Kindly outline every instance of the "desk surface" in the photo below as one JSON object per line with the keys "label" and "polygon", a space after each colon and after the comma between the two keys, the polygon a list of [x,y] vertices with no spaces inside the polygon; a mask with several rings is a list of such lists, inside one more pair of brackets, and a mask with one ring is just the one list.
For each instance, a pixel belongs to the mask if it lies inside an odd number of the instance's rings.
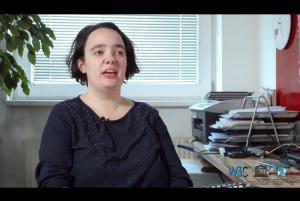
{"label": "desk surface", "polygon": [[[267,177],[254,177],[255,173],[255,167],[262,165],[257,161],[277,161],[272,159],[268,158],[261,159],[261,158],[253,156],[245,158],[231,158],[227,156],[223,156],[219,154],[202,154],[203,158],[207,160],[210,163],[217,168],[222,172],[229,178],[230,178],[234,181],[238,182],[249,183],[252,185],[261,187],[272,188],[282,188],[280,187],[289,188],[300,188],[300,175],[286,175],[281,177],[276,174],[272,174]],[[242,166],[243,175],[240,177],[232,175],[231,177],[228,167],[236,169],[238,166]],[[194,140],[193,144],[196,151],[200,151],[205,150],[203,143]],[[300,172],[300,171],[292,167],[290,169],[291,172]],[[206,153],[216,153],[216,151],[207,151]],[[187,140],[187,142],[190,146],[192,140]],[[240,172],[237,172],[237,175],[240,175]],[[247,169],[244,167],[248,167]],[[243,169],[244,168],[244,172]]]}

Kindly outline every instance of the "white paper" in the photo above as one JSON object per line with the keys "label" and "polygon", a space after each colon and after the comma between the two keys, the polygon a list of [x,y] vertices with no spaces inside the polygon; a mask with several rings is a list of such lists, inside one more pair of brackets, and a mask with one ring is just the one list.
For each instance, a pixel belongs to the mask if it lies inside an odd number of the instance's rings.
{"label": "white paper", "polygon": [[232,136],[227,134],[221,133],[213,133],[212,131],[211,136],[212,137],[218,139],[227,139],[231,137]]}
{"label": "white paper", "polygon": [[[233,110],[229,110],[228,114],[230,115],[235,114],[238,112],[254,112],[254,109],[256,108],[250,108],[248,109],[241,109]],[[270,111],[270,112],[277,111],[285,111],[286,108],[285,107],[277,106],[272,106],[274,107],[269,107]],[[268,111],[267,107],[263,107],[261,108],[257,108],[256,111],[259,112],[268,112]]]}
{"label": "white paper", "polygon": [[[231,119],[223,118],[219,118],[220,126],[222,129],[230,127],[236,124],[243,123],[248,123],[250,125],[252,120],[241,120]],[[264,121],[262,120],[254,120],[253,123],[264,123]]]}

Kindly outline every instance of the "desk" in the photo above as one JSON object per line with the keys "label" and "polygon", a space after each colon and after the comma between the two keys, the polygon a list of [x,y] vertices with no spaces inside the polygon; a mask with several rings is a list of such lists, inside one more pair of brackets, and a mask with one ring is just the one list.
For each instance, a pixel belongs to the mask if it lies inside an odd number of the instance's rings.
{"label": "desk", "polygon": [[[300,175],[286,175],[281,177],[276,174],[272,174],[267,177],[254,177],[255,173],[255,167],[261,165],[257,161],[277,161],[272,159],[268,158],[261,159],[261,158],[254,156],[249,157],[245,158],[231,158],[227,156],[223,156],[219,154],[202,154],[203,158],[207,160],[211,164],[222,172],[229,178],[236,182],[249,183],[252,185],[261,187],[272,188],[300,188]],[[231,177],[228,167],[232,168],[232,167],[236,168],[237,166],[248,167],[248,169],[244,169],[243,176],[240,177],[232,175]],[[205,150],[203,143],[196,141],[193,144],[196,151],[201,151]],[[300,172],[300,170],[297,170],[291,166],[290,171],[293,172]],[[191,141],[190,139],[186,141],[188,145],[191,146]],[[216,151],[207,151],[206,153],[216,153]],[[238,171],[236,175],[241,175]]]}

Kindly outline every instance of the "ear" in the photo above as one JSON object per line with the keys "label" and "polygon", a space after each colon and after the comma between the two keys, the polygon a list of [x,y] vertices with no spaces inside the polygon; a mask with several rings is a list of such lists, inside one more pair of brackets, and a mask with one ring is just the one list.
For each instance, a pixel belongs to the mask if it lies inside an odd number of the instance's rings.
{"label": "ear", "polygon": [[83,60],[79,59],[77,61],[77,65],[81,72],[84,74],[86,73],[85,62]]}

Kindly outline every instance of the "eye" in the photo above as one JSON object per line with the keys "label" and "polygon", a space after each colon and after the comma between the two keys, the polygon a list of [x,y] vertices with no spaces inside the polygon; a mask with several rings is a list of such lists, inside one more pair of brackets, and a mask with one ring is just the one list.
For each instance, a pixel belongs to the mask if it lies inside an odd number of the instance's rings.
{"label": "eye", "polygon": [[116,54],[119,55],[123,55],[123,52],[121,51],[116,51]]}
{"label": "eye", "polygon": [[95,53],[96,55],[100,54],[104,53],[103,52],[99,50],[100,51],[96,51]]}

